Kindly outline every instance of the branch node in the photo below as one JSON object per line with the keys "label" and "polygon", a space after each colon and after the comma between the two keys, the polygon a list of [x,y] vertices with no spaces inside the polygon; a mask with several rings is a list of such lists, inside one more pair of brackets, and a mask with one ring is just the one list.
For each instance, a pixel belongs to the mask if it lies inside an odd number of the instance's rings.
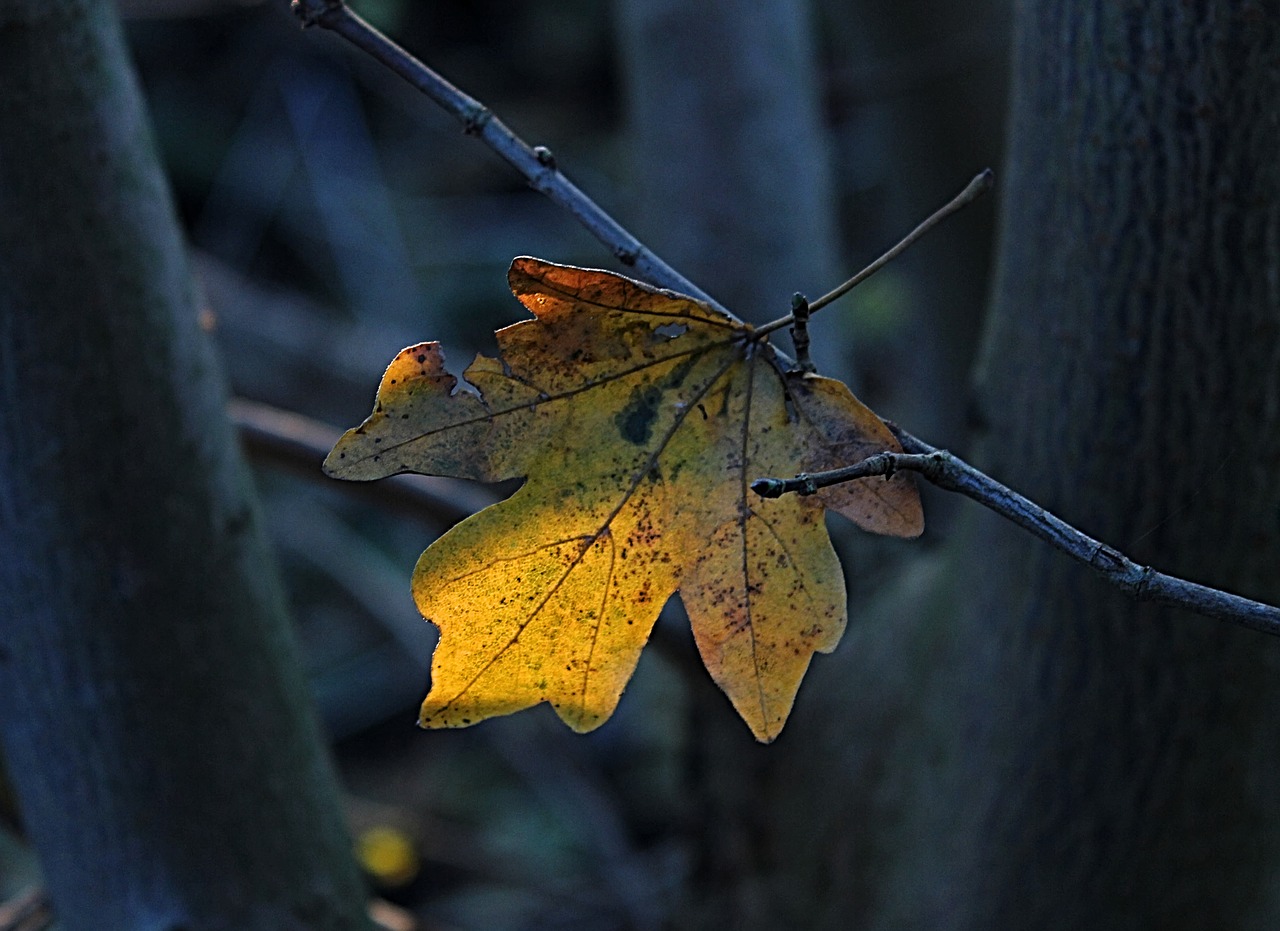
{"label": "branch node", "polygon": [[796,356],[796,370],[806,373],[816,373],[816,367],[812,361],[810,354],[810,338],[807,327],[810,314],[810,308],[807,298],[801,292],[796,292],[793,296],[791,301],[793,322],[791,328],[791,334]]}
{"label": "branch node", "polygon": [[1104,572],[1113,572],[1123,569],[1126,559],[1118,552],[1104,544],[1098,543],[1089,559],[1090,566]]}
{"label": "branch node", "polygon": [[493,112],[487,107],[477,103],[464,114],[464,135],[479,135],[493,118]]}
{"label": "branch node", "polygon": [[764,478],[754,481],[751,486],[758,495],[775,498],[787,493],[810,495],[824,487],[877,475],[891,476],[895,471],[915,471],[940,488],[957,492],[971,498],[1095,571],[1132,598],[1185,608],[1205,615],[1224,619],[1274,635],[1280,635],[1280,608],[1161,573],[1149,567],[1141,567],[1115,549],[1092,538],[947,451],[930,446],[894,424],[888,424],[905,452],[882,451],[846,467],[813,473],[802,473],[791,479]]}
{"label": "branch node", "polygon": [[557,170],[557,165],[555,157],[552,151],[547,147],[543,145],[533,147],[532,152],[535,158],[541,166],[553,171]]}
{"label": "branch node", "polygon": [[1157,574],[1155,570],[1149,566],[1142,569],[1138,580],[1134,587],[1133,593],[1133,597],[1138,600],[1147,600],[1150,596],[1148,589],[1151,582]]}
{"label": "branch node", "polygon": [[940,483],[942,478],[947,472],[952,459],[951,455],[946,450],[937,450],[925,457],[929,467],[922,471],[931,482]]}
{"label": "branch node", "polygon": [[629,248],[623,245],[617,245],[613,250],[614,257],[627,267],[633,267],[636,263],[638,259],[638,251],[633,248]]}

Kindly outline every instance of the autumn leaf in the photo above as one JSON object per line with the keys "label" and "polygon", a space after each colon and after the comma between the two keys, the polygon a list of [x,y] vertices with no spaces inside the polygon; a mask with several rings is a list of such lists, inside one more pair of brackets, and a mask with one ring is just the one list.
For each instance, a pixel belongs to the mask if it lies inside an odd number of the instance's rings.
{"label": "autumn leaf", "polygon": [[834,468],[899,445],[882,422],[838,381],[790,370],[755,330],[704,303],[603,271],[561,266],[526,257],[514,260],[508,278],[514,294],[536,318],[498,331],[499,358],[478,357],[464,373],[465,387],[446,371],[439,343],[424,343],[401,351],[382,378],[373,415],[339,440],[324,464],[329,475],[363,481],[406,471],[490,481],[528,477],[517,493],[455,526],[426,550],[413,573],[413,592],[418,608],[441,631],[420,723],[428,727],[463,726],[547,701],[574,730],[590,731],[611,716],[665,601],[678,591],[687,611],[704,664],[760,741],[771,741],[781,730],[813,653],[833,650],[846,624],[843,576],[824,524],[823,507],[837,511],[871,532],[915,536],[923,527],[918,495],[907,475],[833,486],[811,497],[758,498],[748,487],[758,477]]}

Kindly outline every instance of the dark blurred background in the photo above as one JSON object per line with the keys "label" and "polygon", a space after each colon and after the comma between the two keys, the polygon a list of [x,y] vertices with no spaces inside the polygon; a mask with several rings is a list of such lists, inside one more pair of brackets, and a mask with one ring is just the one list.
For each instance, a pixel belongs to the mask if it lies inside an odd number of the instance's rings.
{"label": "dark blurred background", "polygon": [[[784,315],[793,290],[817,297],[878,255],[988,165],[999,170],[1008,50],[1008,4],[817,0],[810,4],[735,2],[367,0],[354,9],[499,115],[530,143],[550,146],[564,172],[672,264],[751,322]],[[441,339],[456,372],[522,312],[505,288],[505,269],[515,254],[617,270],[609,252],[407,84],[330,33],[301,30],[283,0],[121,0],[131,43],[207,301],[205,321],[216,334],[235,395],[345,429],[367,416],[382,367],[407,343]],[[545,707],[462,731],[424,733],[413,727],[435,639],[408,594],[413,562],[447,522],[374,504],[347,487],[258,462],[259,485],[321,712],[335,746],[363,862],[379,892],[426,928],[663,928],[719,880],[706,863],[705,728],[741,728],[727,702],[709,690],[677,606],[666,613],[613,720],[585,738],[568,732]],[[824,372],[847,379],[873,408],[935,444],[964,450],[966,374],[980,326],[992,240],[993,204],[980,202],[813,322],[815,351]],[[835,528],[866,570],[850,581],[856,598],[947,535],[949,504],[929,498],[931,529],[916,550]],[[806,746],[785,733],[766,753],[803,756]]]}

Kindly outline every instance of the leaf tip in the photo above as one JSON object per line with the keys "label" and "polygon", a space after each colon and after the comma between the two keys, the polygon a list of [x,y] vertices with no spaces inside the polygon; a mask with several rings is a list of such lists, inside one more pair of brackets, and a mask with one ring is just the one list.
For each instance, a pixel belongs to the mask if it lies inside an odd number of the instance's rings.
{"label": "leaf tip", "polygon": [[919,537],[924,533],[925,525],[923,511],[917,498],[916,506],[913,513],[909,514],[904,522],[903,531],[899,536],[908,539],[914,539]]}
{"label": "leaf tip", "polygon": [[585,734],[594,731],[604,724],[612,715],[585,711],[580,708],[567,708],[553,703],[553,709],[560,720],[576,733]]}
{"label": "leaf tip", "polygon": [[347,431],[335,444],[321,464],[321,470],[326,477],[342,480],[349,479],[350,464],[347,454],[349,444],[348,440],[353,431]]}
{"label": "leaf tip", "polygon": [[922,504],[918,489],[909,476],[899,473],[886,480],[897,487],[882,496],[885,510],[873,526],[866,527],[874,532],[904,539],[914,539],[921,536],[925,528],[925,522]]}

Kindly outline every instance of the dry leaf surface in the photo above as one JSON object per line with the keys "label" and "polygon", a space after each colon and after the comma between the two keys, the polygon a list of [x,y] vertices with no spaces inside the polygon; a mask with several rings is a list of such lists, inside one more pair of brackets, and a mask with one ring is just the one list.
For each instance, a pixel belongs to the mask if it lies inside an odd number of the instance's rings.
{"label": "dry leaf surface", "polygon": [[918,496],[907,475],[834,486],[812,497],[759,498],[748,489],[753,478],[835,468],[898,445],[883,423],[838,381],[787,370],[767,343],[745,325],[695,300],[611,274],[518,257],[509,271],[510,288],[535,318],[498,331],[499,358],[478,357],[464,373],[465,387],[446,371],[439,343],[425,343],[403,350],[386,369],[372,416],[337,442],[325,470],[336,478],[367,480],[407,471],[488,481],[528,477],[516,494],[460,523],[429,547],[414,570],[413,593],[421,613],[441,630],[420,722],[429,727],[465,725],[547,701],[574,730],[591,731],[613,712],[664,602],[679,591],[706,667],[760,741],[771,741],[781,730],[813,653],[833,650],[846,624],[843,576],[823,522],[823,508],[833,509],[873,532],[912,537],[923,529]]}

